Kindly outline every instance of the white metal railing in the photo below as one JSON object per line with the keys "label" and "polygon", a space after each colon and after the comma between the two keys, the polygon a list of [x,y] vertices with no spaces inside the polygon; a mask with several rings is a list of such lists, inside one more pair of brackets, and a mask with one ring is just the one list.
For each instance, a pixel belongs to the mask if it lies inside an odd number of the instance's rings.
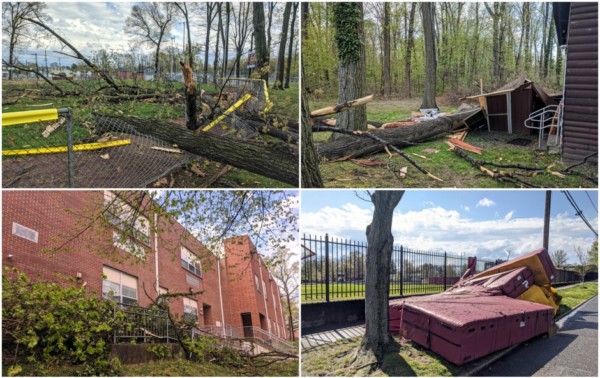
{"label": "white metal railing", "polygon": [[551,127],[557,127],[557,134],[560,135],[559,126],[559,122],[560,105],[549,105],[532,113],[524,122],[524,126],[531,129],[535,129],[539,131],[539,136],[538,149],[542,149],[542,144],[543,140],[544,130]]}
{"label": "white metal railing", "polygon": [[292,354],[298,354],[298,348],[284,339],[281,338],[258,327],[234,327],[230,325],[218,326],[209,325],[207,326],[202,326],[192,331],[192,336],[207,334],[222,338],[245,339],[257,342],[269,348],[282,352]]}

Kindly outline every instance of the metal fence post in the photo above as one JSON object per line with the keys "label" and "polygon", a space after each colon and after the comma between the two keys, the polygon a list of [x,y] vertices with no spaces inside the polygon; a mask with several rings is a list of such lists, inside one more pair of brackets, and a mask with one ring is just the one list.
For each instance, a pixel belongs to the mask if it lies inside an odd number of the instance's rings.
{"label": "metal fence post", "polygon": [[446,290],[447,286],[447,252],[444,252],[444,280],[443,285],[444,291]]}
{"label": "metal fence post", "polygon": [[403,296],[403,284],[404,280],[403,261],[403,247],[401,244],[400,249],[400,296]]}
{"label": "metal fence post", "polygon": [[327,233],[325,236],[325,281],[326,287],[325,285],[326,302],[330,302],[329,283],[329,238]]}
{"label": "metal fence post", "polygon": [[67,137],[67,149],[68,173],[69,187],[72,188],[75,186],[74,179],[74,159],[73,146],[72,123],[72,108],[65,108],[57,110],[61,114],[65,114],[66,119]]}

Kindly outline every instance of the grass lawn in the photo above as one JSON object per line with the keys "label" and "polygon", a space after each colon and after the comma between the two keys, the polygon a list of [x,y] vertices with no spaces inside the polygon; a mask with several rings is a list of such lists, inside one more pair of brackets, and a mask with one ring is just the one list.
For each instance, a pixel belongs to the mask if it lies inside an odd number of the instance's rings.
{"label": "grass lawn", "polygon": [[[483,359],[492,359],[501,351],[464,365],[460,367],[449,362],[434,353],[408,341],[402,345],[396,338],[385,354],[381,368],[374,372],[373,376],[462,376],[481,363]],[[333,343],[328,343],[302,353],[302,376],[354,376],[357,372],[349,367],[354,352],[361,342],[361,338],[339,340]],[[574,307],[597,294],[599,285],[595,282],[564,289],[559,289],[559,294],[563,297],[559,315],[570,310]]]}
{"label": "grass lawn", "polygon": [[[360,158],[384,163],[383,165],[366,167],[350,161],[326,162],[319,166],[326,187],[356,188],[365,187],[396,187],[400,188],[415,187],[514,188],[513,183],[502,183],[482,174],[479,170],[450,150],[443,138],[409,147],[403,150],[421,166],[444,181],[440,182],[429,178],[418,171],[400,156],[394,156],[391,160],[391,167],[395,171],[408,166],[407,176],[399,180],[387,167],[389,157],[386,152]],[[466,152],[476,159],[505,164],[518,164],[541,167],[553,166],[552,170],[557,171],[565,169],[569,164],[562,162],[560,156],[536,150],[537,144],[537,136],[529,136],[531,143],[527,146],[517,146],[505,143],[510,140],[523,136],[497,132],[478,131],[469,133],[464,142],[483,148],[483,155]],[[369,121],[385,122],[401,120],[410,116],[411,112],[418,109],[420,100],[402,100],[396,101],[375,101],[367,105],[367,117]],[[525,181],[540,187],[597,187],[597,184],[578,176],[567,176],[562,178],[549,174],[538,174],[533,177],[519,177]],[[597,176],[597,166],[587,165],[574,169],[589,176]],[[320,132],[312,134],[316,145],[326,142],[331,134],[330,132]],[[333,104],[336,100],[311,102],[311,109]],[[453,106],[440,106],[442,111],[454,111]]]}
{"label": "grass lawn", "polygon": [[[90,136],[87,128],[81,126],[93,124],[92,113],[94,112],[162,119],[182,123],[184,112],[183,100],[158,102],[142,100],[121,101],[117,103],[108,102],[102,95],[70,96],[65,97],[49,95],[47,84],[32,80],[24,82],[15,81],[2,83],[3,99],[7,105],[2,105],[2,112],[9,112],[69,107],[73,108],[74,143],[78,143]],[[66,128],[59,128],[46,139],[40,135],[49,123],[11,126],[3,129],[2,149],[18,149],[66,145]],[[298,119],[298,83],[291,83],[289,90],[269,90],[270,100],[275,104],[268,114],[288,119]],[[221,181],[213,185],[222,186],[261,187],[293,187],[290,185],[237,168],[233,168],[223,176]],[[214,162],[205,161],[202,168],[208,178],[223,168]],[[173,98],[184,89],[182,83],[165,83],[164,88],[173,92]],[[199,178],[194,173],[177,179],[176,182],[186,182],[186,186],[200,186],[202,182],[195,183],[188,181]],[[208,92],[216,92],[214,85],[199,85]],[[84,85],[100,87],[99,82],[80,82]],[[137,84],[152,88],[155,84],[146,82]],[[13,99],[19,99],[15,104],[8,104]],[[271,140],[270,136],[263,136],[263,140]],[[177,173],[184,174],[185,169],[179,169]],[[71,84],[62,82],[58,85],[66,86]]]}
{"label": "grass lawn", "polygon": [[[333,283],[329,285],[330,295],[330,300],[338,300],[359,299],[364,298],[365,288],[365,284],[343,283]],[[301,290],[303,303],[325,301],[326,284],[302,284]],[[416,283],[404,283],[403,288],[402,295],[414,295],[438,293],[444,290],[443,285],[426,284]],[[390,297],[401,296],[399,284],[390,284]]]}

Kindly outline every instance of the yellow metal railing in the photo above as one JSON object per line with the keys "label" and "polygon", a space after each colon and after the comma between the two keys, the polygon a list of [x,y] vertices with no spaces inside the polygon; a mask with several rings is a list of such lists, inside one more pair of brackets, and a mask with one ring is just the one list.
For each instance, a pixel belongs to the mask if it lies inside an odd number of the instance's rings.
{"label": "yellow metal railing", "polygon": [[2,114],[2,126],[9,126],[21,124],[32,123],[36,122],[57,120],[59,115],[59,109],[45,109],[41,110],[23,111],[5,113]]}

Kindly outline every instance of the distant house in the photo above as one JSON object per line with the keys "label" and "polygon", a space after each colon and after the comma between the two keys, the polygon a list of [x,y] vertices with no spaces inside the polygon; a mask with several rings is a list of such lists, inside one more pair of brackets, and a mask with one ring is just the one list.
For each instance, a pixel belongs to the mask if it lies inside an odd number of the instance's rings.
{"label": "distant house", "polygon": [[[575,2],[571,3],[555,2],[552,7],[559,45],[566,49],[566,55],[564,85],[564,109],[562,119],[562,155],[564,159],[575,160],[581,160],[593,154],[598,152],[598,2]],[[597,163],[597,155],[588,160]]]}

